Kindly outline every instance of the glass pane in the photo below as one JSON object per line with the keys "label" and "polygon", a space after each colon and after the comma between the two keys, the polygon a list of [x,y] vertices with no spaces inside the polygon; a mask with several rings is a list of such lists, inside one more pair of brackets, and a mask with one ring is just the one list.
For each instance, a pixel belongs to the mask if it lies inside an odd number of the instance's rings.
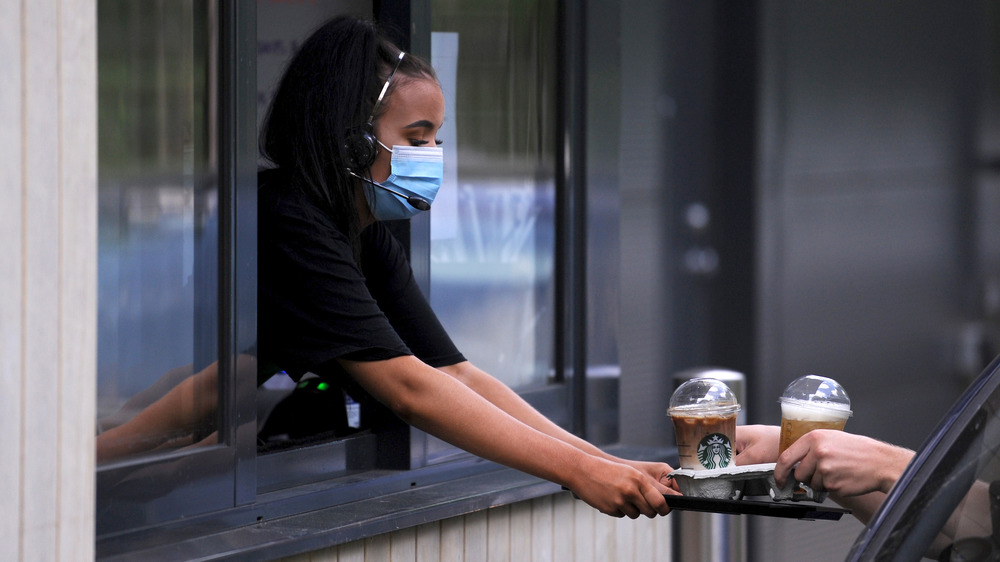
{"label": "glass pane", "polygon": [[470,360],[514,388],[522,388],[547,381],[553,358],[554,193],[556,132],[556,2],[500,2],[468,4],[454,0],[432,1],[432,58],[442,83],[447,105],[443,132],[447,178],[431,214],[431,303],[457,345]]}
{"label": "glass pane", "polygon": [[[203,441],[214,442],[217,341],[217,174],[215,114],[213,3],[190,0],[145,2],[102,0],[98,2],[99,274],[98,315],[98,461],[103,462]],[[202,423],[169,429],[160,425],[136,431],[122,424],[191,375],[209,366],[200,389],[184,397],[182,407],[208,412]]]}

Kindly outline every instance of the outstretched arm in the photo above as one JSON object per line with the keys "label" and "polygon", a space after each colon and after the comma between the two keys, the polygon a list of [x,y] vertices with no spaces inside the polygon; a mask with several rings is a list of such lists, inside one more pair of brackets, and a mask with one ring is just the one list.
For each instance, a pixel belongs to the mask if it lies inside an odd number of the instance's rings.
{"label": "outstretched arm", "polygon": [[775,482],[782,487],[790,476],[816,490],[826,490],[836,502],[852,510],[853,515],[867,524],[914,456],[913,451],[871,438],[835,430],[815,430],[808,433],[791,445],[779,456],[775,470]]}
{"label": "outstretched arm", "polygon": [[673,470],[668,464],[661,462],[649,462],[624,459],[607,453],[585,440],[565,430],[540,413],[506,385],[467,361],[439,369],[454,378],[514,418],[538,431],[567,443],[589,454],[614,462],[630,465],[664,485],[671,487],[675,485],[673,480],[669,480],[665,477]]}
{"label": "outstretched arm", "polygon": [[780,430],[777,426],[752,425],[737,427],[736,462],[740,465],[776,462],[774,474],[777,485],[784,486],[789,478],[805,483],[815,490],[829,492],[833,500],[852,511],[853,515],[866,524],[879,507],[914,455],[913,451],[867,437],[834,430],[813,430],[794,443],[779,456],[778,445]]}
{"label": "outstretched arm", "polygon": [[474,454],[565,486],[593,507],[609,515],[635,518],[641,514],[650,517],[670,511],[662,494],[671,492],[669,488],[649,475],[600,452],[597,448],[560,429],[521,401],[514,393],[486,380],[468,366],[450,369],[449,373],[428,366],[411,355],[382,361],[364,362],[341,360],[342,365],[368,392],[390,408],[406,422]]}

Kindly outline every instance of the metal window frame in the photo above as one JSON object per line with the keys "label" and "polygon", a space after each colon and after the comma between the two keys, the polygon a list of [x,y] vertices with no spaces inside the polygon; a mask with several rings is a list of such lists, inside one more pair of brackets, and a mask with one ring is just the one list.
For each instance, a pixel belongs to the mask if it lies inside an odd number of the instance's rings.
{"label": "metal window frame", "polygon": [[[142,529],[97,529],[97,556],[103,559],[130,558],[140,554],[146,559],[172,558],[183,552],[192,557],[241,556],[250,559],[287,555],[386,532],[392,529],[458,515],[489,507],[557,493],[559,486],[466,454],[426,467],[418,457],[421,437],[412,431],[406,439],[411,451],[410,470],[384,469],[356,462],[377,454],[378,440],[369,435],[259,457],[256,450],[255,367],[240,356],[256,339],[256,4],[234,0],[218,0],[220,83],[219,116],[220,144],[220,298],[219,312],[221,444],[202,454],[170,455],[161,462],[180,462],[202,474],[205,454],[214,454],[212,465],[224,466],[230,503],[177,518],[154,521]],[[556,385],[523,394],[527,401],[578,435],[586,435],[586,225],[587,211],[584,154],[586,136],[584,4],[579,0],[559,1],[559,139],[557,166],[556,323]],[[429,283],[429,225],[414,221],[410,226],[415,273]],[[429,0],[380,2],[380,9],[408,9],[410,18],[429,32]],[[290,459],[313,469],[282,477]],[[631,450],[628,454],[635,458],[663,458],[662,451]],[[373,512],[376,496],[390,501],[386,512]],[[280,526],[293,524],[295,532]]]}

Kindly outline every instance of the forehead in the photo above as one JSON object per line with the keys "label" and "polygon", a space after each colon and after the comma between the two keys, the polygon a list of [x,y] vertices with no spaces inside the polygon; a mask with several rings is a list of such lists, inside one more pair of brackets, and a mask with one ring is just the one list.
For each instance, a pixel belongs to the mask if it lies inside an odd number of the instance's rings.
{"label": "forehead", "polygon": [[436,81],[428,78],[410,78],[398,83],[387,100],[385,111],[379,119],[390,123],[395,126],[401,126],[418,121],[429,121],[436,126],[440,126],[444,118],[444,99],[440,87]]}

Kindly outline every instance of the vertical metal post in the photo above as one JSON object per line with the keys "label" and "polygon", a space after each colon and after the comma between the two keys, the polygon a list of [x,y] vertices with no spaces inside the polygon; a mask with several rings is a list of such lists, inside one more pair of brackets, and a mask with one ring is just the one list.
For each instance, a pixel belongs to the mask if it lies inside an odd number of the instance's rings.
{"label": "vertical metal post", "polygon": [[[572,382],[572,432],[586,438],[587,344],[586,316],[587,312],[586,284],[587,220],[586,175],[586,69],[585,50],[586,44],[585,7],[581,0],[564,0],[559,3],[560,22],[558,43],[560,76],[558,87],[559,110],[557,128],[560,134],[560,143],[557,161],[556,276],[556,282],[564,289],[556,294],[567,296],[556,304],[557,321],[556,366],[557,378],[564,374],[563,354],[568,348]],[[560,333],[568,330],[568,342]]]}

